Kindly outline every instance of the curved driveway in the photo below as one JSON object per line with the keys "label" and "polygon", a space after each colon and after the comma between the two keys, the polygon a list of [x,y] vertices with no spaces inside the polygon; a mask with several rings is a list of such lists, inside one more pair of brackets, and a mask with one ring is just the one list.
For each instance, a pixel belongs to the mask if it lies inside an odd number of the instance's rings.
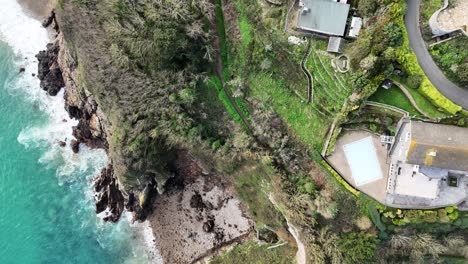
{"label": "curved driveway", "polygon": [[427,77],[440,92],[450,100],[468,110],[468,89],[464,89],[456,85],[449,80],[447,78],[435,63],[430,54],[422,37],[419,25],[420,0],[407,0],[407,10],[405,18],[405,23],[411,48],[413,49],[417,57],[419,63]]}

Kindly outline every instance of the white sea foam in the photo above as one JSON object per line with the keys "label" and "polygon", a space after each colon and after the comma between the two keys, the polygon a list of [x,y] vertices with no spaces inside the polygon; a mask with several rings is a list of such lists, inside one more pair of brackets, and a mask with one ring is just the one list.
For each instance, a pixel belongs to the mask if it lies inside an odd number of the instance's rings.
{"label": "white sea foam", "polygon": [[90,150],[83,146],[80,155],[74,154],[69,146],[65,147],[60,147],[57,142],[62,141],[69,143],[74,138],[72,134],[72,127],[79,121],[70,119],[64,108],[63,90],[55,97],[48,96],[45,91],[39,88],[39,80],[31,75],[37,72],[37,60],[35,56],[40,50],[44,49],[49,41],[47,30],[43,28],[40,22],[26,15],[20,5],[15,0],[0,0],[0,30],[2,38],[13,50],[17,57],[16,64],[18,68],[22,67],[26,69],[20,79],[16,78],[8,85],[10,89],[16,89],[41,110],[49,116],[46,126],[25,128],[18,137],[18,141],[27,147],[39,147],[48,148],[39,161],[50,167],[55,167],[61,183],[74,173],[81,172],[96,168],[100,171],[107,162],[107,158],[103,150]]}
{"label": "white sea foam", "polygon": [[[160,264],[164,263],[161,255],[156,245],[153,230],[149,221],[145,221],[141,223],[139,222],[135,222],[130,225],[137,230],[138,239],[145,244],[145,254],[150,262],[156,264]],[[132,214],[128,212],[124,212],[124,216],[127,220],[131,224]],[[132,263],[137,263],[130,259],[125,262],[129,264]],[[134,252],[134,256],[137,257],[140,252]]]}
{"label": "white sea foam", "polygon": [[[46,92],[41,89],[39,80],[31,75],[37,72],[37,60],[35,56],[39,51],[44,49],[49,41],[47,30],[42,27],[40,22],[26,15],[20,5],[14,0],[0,0],[0,39],[9,45],[17,56],[16,63],[16,68],[24,67],[25,71],[20,78],[15,78],[7,86],[11,91],[19,94],[48,116],[47,122],[42,125],[25,128],[18,136],[18,141],[27,148],[39,148],[44,152],[39,161],[51,169],[55,169],[60,183],[76,180],[74,175],[85,173],[89,176],[96,175],[109,162],[104,150],[93,150],[81,144],[80,148],[80,154],[74,154],[69,143],[74,138],[72,134],[72,127],[77,124],[77,120],[70,119],[64,108],[63,90],[55,97],[48,96]],[[147,262],[150,257],[152,263],[162,263],[159,253],[154,246],[154,237],[149,223],[137,224],[131,224],[127,212],[120,222],[114,226],[103,224],[99,218],[93,216],[89,219],[83,219],[82,225],[94,224],[100,234],[96,237],[104,249],[108,240],[125,237],[124,232],[128,235],[136,231],[138,237],[142,238],[147,248],[132,248],[133,257],[129,259],[127,263],[140,263]],[[94,198],[90,190],[86,195],[89,200],[83,201],[83,205],[92,206],[89,201]],[[67,147],[60,147],[58,141],[66,141]]]}

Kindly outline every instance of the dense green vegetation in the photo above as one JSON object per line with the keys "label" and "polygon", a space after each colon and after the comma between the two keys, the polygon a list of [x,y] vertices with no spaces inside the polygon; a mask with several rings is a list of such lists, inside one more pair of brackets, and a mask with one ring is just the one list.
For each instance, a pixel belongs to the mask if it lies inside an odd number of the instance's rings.
{"label": "dense green vegetation", "polygon": [[365,233],[361,232],[352,232],[344,235],[340,238],[338,243],[341,250],[344,254],[346,263],[367,263],[372,261],[374,257],[377,245],[377,241],[376,237],[370,234]]}
{"label": "dense green vegetation", "polygon": [[[415,87],[420,94],[424,96],[433,104],[447,113],[453,114],[460,111],[461,107],[456,105],[443,96],[432,84],[424,74],[418,63],[415,55],[410,48],[403,17],[404,17],[406,5],[405,1],[376,1],[379,2],[388,2],[388,8],[385,13],[376,17],[371,17],[375,22],[372,26],[364,30],[359,37],[348,50],[351,57],[352,64],[356,69],[366,73],[361,79],[358,84],[362,89],[371,93],[376,90],[377,86],[385,78],[392,78],[394,74],[394,69],[400,69],[404,71],[404,82],[409,82]],[[381,41],[387,38],[387,42]],[[424,110],[424,106],[419,106]]]}
{"label": "dense green vegetation", "polygon": [[427,23],[430,18],[434,13],[436,11],[442,7],[444,2],[444,0],[426,0],[421,2],[420,17],[421,22],[425,24],[426,23]]}
{"label": "dense green vegetation", "polygon": [[244,244],[236,246],[230,251],[228,253],[218,257],[213,258],[209,263],[218,264],[243,264],[247,263],[258,264],[290,264],[295,263],[294,257],[295,253],[294,249],[287,245],[282,246],[271,249],[267,248],[272,245],[259,245],[253,242],[248,242]]}
{"label": "dense green vegetation", "polygon": [[257,227],[261,227],[265,225],[275,229],[279,229],[285,226],[284,219],[280,212],[275,209],[268,196],[272,191],[270,180],[270,176],[275,173],[268,166],[251,164],[241,169],[234,174],[233,175],[237,192],[238,192],[240,199],[244,202],[249,205],[249,209],[250,213],[256,222]]}
{"label": "dense green vegetation", "polygon": [[468,37],[464,36],[460,36],[448,41],[431,47],[430,51],[433,57],[439,66],[449,78],[456,82],[468,87],[468,51],[466,47],[466,43],[468,42]]}
{"label": "dense green vegetation", "polygon": [[364,106],[358,111],[351,112],[348,117],[348,121],[342,124],[342,127],[352,129],[363,129],[379,134],[395,135],[397,125],[399,121],[403,116],[403,114],[392,109],[386,109],[386,108],[369,105]]}

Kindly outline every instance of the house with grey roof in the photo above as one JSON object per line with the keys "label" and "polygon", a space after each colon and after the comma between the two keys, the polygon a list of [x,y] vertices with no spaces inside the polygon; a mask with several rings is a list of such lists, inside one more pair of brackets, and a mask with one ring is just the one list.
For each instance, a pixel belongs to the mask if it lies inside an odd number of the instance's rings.
{"label": "house with grey roof", "polygon": [[378,135],[366,130],[347,131],[337,139],[333,153],[326,158],[334,168],[350,185],[380,202],[388,206],[405,209],[430,209],[457,205],[459,210],[468,211],[468,128],[412,120],[405,114],[404,117],[399,121],[394,135]]}
{"label": "house with grey roof", "polygon": [[349,4],[332,0],[301,0],[300,6],[302,7],[299,13],[297,27],[300,29],[330,36],[344,36],[348,16],[350,8]]}
{"label": "house with grey roof", "polygon": [[388,184],[387,203],[397,207],[424,208],[438,207],[461,204],[468,207],[468,128],[415,121],[405,119],[402,123],[390,148],[388,158],[390,165]]}
{"label": "house with grey roof", "polygon": [[411,140],[408,151],[406,162],[412,164],[417,164],[421,166],[436,167],[450,171],[451,170],[462,171],[468,175],[468,130],[465,128],[454,126],[435,124],[420,122],[412,122],[411,127]]}

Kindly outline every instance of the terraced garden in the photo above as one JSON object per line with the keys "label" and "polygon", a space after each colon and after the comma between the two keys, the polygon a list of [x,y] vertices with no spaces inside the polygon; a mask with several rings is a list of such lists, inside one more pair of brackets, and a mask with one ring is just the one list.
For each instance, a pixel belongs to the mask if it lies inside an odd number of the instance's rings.
{"label": "terraced garden", "polygon": [[350,77],[350,73],[343,73],[335,72],[331,65],[333,55],[326,53],[326,41],[319,39],[314,39],[312,51],[306,64],[307,67],[313,76],[314,82],[314,96],[313,103],[317,109],[329,115],[333,115],[340,111],[341,108],[346,99],[352,92],[352,86],[349,81]]}

